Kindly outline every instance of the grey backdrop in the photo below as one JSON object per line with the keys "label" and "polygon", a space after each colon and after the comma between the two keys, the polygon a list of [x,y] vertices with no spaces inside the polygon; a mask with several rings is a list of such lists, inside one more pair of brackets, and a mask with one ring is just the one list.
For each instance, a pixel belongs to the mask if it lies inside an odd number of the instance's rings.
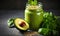
{"label": "grey backdrop", "polygon": [[[0,0],[0,9],[21,9],[21,10],[25,9],[25,5],[28,0]],[[58,0],[38,0],[38,2],[42,2],[44,6],[44,9],[52,9],[59,10],[60,8],[60,1]]]}
{"label": "grey backdrop", "polygon": [[[24,13],[25,5],[27,1],[28,0],[0,0],[0,36],[22,36],[24,35],[15,28],[8,28],[7,21],[9,18],[15,18],[19,17],[23,19],[24,19]],[[60,16],[60,5],[59,0],[48,0],[50,1],[46,0],[38,0],[38,1],[43,3],[44,7],[43,5],[45,11],[52,11],[54,15]]]}

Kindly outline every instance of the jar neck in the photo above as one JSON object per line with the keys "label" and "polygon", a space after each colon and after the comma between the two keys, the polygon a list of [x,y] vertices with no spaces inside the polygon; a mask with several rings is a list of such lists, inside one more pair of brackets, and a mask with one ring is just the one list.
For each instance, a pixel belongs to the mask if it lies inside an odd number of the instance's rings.
{"label": "jar neck", "polygon": [[26,6],[27,9],[31,9],[29,8],[34,9],[36,8],[37,10],[38,8],[42,9],[42,5],[43,6],[41,2],[40,2],[36,5],[31,5],[27,3]]}
{"label": "jar neck", "polygon": [[26,4],[26,10],[37,12],[35,11],[41,11],[39,12],[43,11],[42,5],[43,4],[39,2],[37,5],[34,5]]}

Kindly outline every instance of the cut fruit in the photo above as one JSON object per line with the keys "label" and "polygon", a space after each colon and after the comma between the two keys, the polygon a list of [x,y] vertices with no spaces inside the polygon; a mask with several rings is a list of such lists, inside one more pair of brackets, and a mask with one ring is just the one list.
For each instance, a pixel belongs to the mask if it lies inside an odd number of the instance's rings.
{"label": "cut fruit", "polygon": [[19,29],[22,30],[27,30],[29,28],[29,24],[22,19],[18,18],[17,17],[14,21],[15,26]]}
{"label": "cut fruit", "polygon": [[8,23],[8,27],[11,28],[15,27],[14,26],[14,22],[13,24],[14,18],[9,18],[7,22]]}

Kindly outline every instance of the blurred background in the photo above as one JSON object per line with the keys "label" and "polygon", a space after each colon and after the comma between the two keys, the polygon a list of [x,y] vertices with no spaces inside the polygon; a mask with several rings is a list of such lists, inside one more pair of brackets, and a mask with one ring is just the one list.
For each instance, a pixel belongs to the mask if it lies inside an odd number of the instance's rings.
{"label": "blurred background", "polygon": [[[25,9],[25,5],[28,0],[0,0],[0,9],[3,10],[24,10]],[[44,6],[44,9],[48,10],[49,9],[60,10],[60,1],[58,0],[38,0],[38,2],[42,2]]]}
{"label": "blurred background", "polygon": [[[27,0],[0,0],[0,10],[24,10],[27,2],[29,1]],[[42,2],[44,10],[47,11],[52,11],[53,12],[57,14],[55,15],[60,15],[60,1],[58,0],[38,0],[38,2]],[[0,13],[4,13],[5,12],[0,12]],[[5,13],[7,13],[6,11]]]}
{"label": "blurred background", "polygon": [[[0,0],[0,36],[21,36],[23,35],[19,32],[18,31],[16,28],[9,28],[7,24],[7,20],[10,18],[16,17],[17,19],[17,17],[24,18],[24,12],[26,4],[28,0]],[[58,16],[60,16],[60,1],[58,0],[38,0],[38,2],[42,2],[44,10],[47,11],[52,11],[53,13],[54,14]]]}

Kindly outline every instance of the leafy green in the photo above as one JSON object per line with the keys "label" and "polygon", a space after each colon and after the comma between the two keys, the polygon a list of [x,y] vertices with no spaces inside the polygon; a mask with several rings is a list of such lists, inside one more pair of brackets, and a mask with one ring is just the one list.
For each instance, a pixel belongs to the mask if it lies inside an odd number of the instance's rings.
{"label": "leafy green", "polygon": [[39,28],[38,33],[42,34],[44,36],[58,36],[58,31],[54,30],[51,30],[47,28]]}
{"label": "leafy green", "polygon": [[37,5],[37,0],[28,0],[28,4],[33,5]]}
{"label": "leafy green", "polygon": [[44,18],[42,28],[47,28],[53,30],[55,30],[57,26],[56,19],[54,15],[53,16],[52,12],[45,12],[44,14]]}
{"label": "leafy green", "polygon": [[57,26],[56,30],[60,32],[60,17],[57,16]]}
{"label": "leafy green", "polygon": [[40,28],[38,31],[39,33],[45,36],[46,35],[50,32],[50,29],[44,28]]}
{"label": "leafy green", "polygon": [[38,31],[39,33],[44,35],[45,36],[59,36],[59,35],[60,29],[59,31],[60,27],[60,20],[57,18],[60,18],[52,14],[54,13],[51,12],[44,12],[43,18],[43,22],[41,23],[40,28]]}

